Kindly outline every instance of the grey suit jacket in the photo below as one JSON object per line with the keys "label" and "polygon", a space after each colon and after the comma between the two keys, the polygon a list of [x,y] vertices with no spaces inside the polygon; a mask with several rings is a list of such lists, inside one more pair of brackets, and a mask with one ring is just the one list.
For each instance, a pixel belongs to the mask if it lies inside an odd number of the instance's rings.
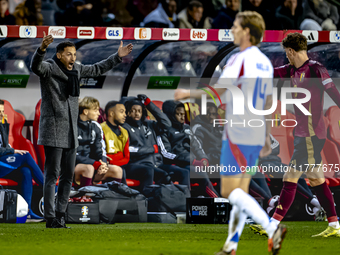
{"label": "grey suit jacket", "polygon": [[[79,112],[78,107],[78,97],[68,96],[67,87],[68,78],[58,66],[53,59],[49,59],[43,61],[46,51],[44,52],[38,48],[34,54],[32,59],[31,68],[34,73],[40,77],[41,95],[42,100],[41,107],[41,114],[39,126],[39,133],[38,144],[46,146],[65,148],[74,148],[78,147],[78,136],[77,121]],[[85,77],[92,77],[99,76],[110,70],[116,65],[121,62],[121,58],[116,53],[105,59],[93,65],[84,65],[75,63],[73,69],[78,71],[78,78]]]}

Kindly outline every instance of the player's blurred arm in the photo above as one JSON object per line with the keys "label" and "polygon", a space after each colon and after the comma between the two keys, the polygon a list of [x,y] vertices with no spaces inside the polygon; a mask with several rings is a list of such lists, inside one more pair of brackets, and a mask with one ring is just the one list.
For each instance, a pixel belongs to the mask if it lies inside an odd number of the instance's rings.
{"label": "player's blurred arm", "polygon": [[332,99],[337,105],[339,108],[340,106],[340,94],[332,80],[327,70],[324,66],[320,65],[317,65],[314,71],[315,71],[316,75],[321,79],[321,84],[322,82],[323,87],[326,92]]}
{"label": "player's blurred arm", "polygon": [[[270,121],[266,121],[266,139],[265,144],[264,146],[260,152],[260,157],[265,157],[271,154],[272,150],[271,146],[270,135],[272,122]],[[265,102],[264,110],[267,110],[271,108],[272,104],[272,95],[268,95],[266,99],[266,104]],[[265,118],[266,120],[271,119],[271,114],[267,115],[265,115]]]}
{"label": "player's blurred arm", "polygon": [[[203,94],[206,94],[206,92],[202,90],[198,89],[193,90],[183,89],[177,89],[175,90],[174,99],[176,100],[180,100],[190,98],[200,99]],[[219,95],[223,94],[226,90],[226,88],[214,88],[218,95]],[[218,97],[217,96],[214,92],[207,88],[204,89],[211,93],[214,97]]]}

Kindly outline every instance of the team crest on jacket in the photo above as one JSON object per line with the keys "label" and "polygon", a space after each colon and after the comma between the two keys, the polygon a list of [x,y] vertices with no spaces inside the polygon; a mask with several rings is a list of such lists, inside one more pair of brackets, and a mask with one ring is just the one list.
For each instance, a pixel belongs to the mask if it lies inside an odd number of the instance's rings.
{"label": "team crest on jacket", "polygon": [[16,160],[17,159],[13,156],[8,157],[6,160],[8,163],[14,163]]}
{"label": "team crest on jacket", "polygon": [[190,129],[185,129],[184,132],[189,135],[191,135],[192,134]]}
{"label": "team crest on jacket", "polygon": [[92,138],[91,144],[93,144],[95,140],[96,136],[96,134],[95,130],[92,130],[91,136]]}

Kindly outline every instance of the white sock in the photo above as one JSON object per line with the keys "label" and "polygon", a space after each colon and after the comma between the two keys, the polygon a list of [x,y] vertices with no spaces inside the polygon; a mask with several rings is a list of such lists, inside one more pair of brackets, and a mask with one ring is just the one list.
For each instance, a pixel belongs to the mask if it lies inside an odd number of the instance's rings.
{"label": "white sock", "polygon": [[314,198],[309,202],[315,207],[321,208],[321,206],[317,198]]}
{"label": "white sock", "polygon": [[270,221],[268,216],[255,199],[241,189],[237,188],[231,192],[228,198],[231,204],[233,205],[237,205],[238,206],[240,211],[253,219],[256,223],[261,224],[264,229],[265,229],[267,233],[269,238],[273,238],[272,237],[277,227],[276,224],[275,224]]}
{"label": "white sock", "polygon": [[245,224],[246,220],[248,216],[247,214],[240,211],[239,215],[239,219],[236,229],[238,233],[238,234],[239,239],[243,231]]}
{"label": "white sock", "polygon": [[[238,207],[235,204],[234,206],[233,204],[232,209],[230,212],[229,221],[228,232],[228,236],[226,241],[223,247],[223,250],[229,252],[234,248],[234,244],[232,244],[230,243],[232,238],[234,237],[237,232],[237,227],[239,220],[239,215],[240,211]],[[238,243],[239,236],[237,237],[237,241]]]}
{"label": "white sock", "polygon": [[339,222],[337,221],[335,222],[329,222],[329,226],[335,228],[335,229],[339,229],[340,227]]}
{"label": "white sock", "polygon": [[277,227],[280,223],[281,222],[273,218],[271,218],[271,222],[273,222],[276,226]]}

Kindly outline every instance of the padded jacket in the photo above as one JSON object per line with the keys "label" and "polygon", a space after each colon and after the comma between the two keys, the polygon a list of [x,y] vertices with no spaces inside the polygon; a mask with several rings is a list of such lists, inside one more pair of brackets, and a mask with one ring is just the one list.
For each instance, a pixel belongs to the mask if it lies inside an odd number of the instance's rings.
{"label": "padded jacket", "polygon": [[[127,117],[126,122],[123,126],[129,133],[129,139],[130,163],[134,163],[150,165],[157,167],[163,163],[163,158],[158,149],[157,142],[157,136],[162,134],[164,129],[171,127],[171,123],[167,116],[149,99],[147,99],[144,104],[147,110],[149,110],[156,119],[157,121],[146,120],[146,112],[145,108],[144,108],[142,117],[140,121],[136,121],[129,117]],[[127,101],[126,105],[127,113],[129,110],[129,101]]]}
{"label": "padded jacket", "polygon": [[158,139],[158,143],[160,147],[162,155],[166,159],[164,163],[171,164],[175,164],[182,167],[190,164],[197,160],[208,159],[208,158],[196,136],[194,136],[191,130],[189,125],[179,123],[175,116],[176,108],[181,105],[185,106],[179,101],[168,100],[163,103],[163,111],[168,117],[172,121],[172,126],[167,129]]}
{"label": "padded jacket", "polygon": [[82,121],[79,117],[78,122],[78,138],[79,146],[77,149],[76,160],[76,164],[89,164],[93,165],[97,169],[100,165],[99,160],[102,160],[103,162],[107,162],[106,155],[105,143],[103,139],[103,132],[100,124],[94,121]]}

